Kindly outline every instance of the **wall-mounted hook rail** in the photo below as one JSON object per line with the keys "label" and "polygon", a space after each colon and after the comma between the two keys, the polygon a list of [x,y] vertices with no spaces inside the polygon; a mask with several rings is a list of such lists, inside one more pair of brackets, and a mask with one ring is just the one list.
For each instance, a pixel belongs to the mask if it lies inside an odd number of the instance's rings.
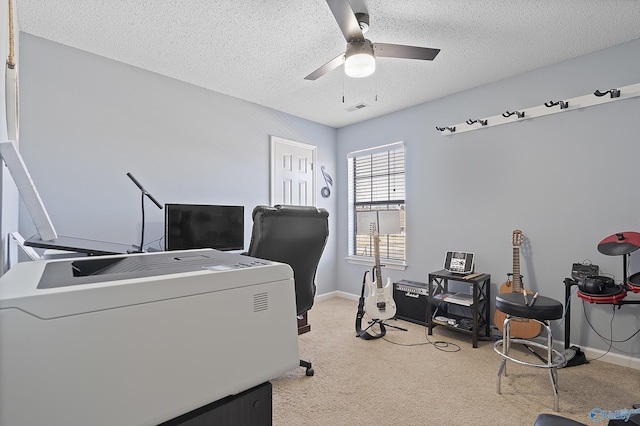
{"label": "wall-mounted hook rail", "polygon": [[[503,124],[507,124],[517,122],[527,122],[530,120],[515,120],[510,116],[517,114],[519,119],[525,117],[530,119],[558,113],[565,112],[592,106],[640,96],[640,83],[633,84],[604,92],[598,91],[562,101],[550,101],[540,105],[512,112],[508,111],[504,113],[482,119],[475,120],[471,120],[451,126],[441,128],[437,127],[438,130],[442,131],[442,135],[450,135],[455,131],[456,134],[487,128]],[[480,122],[483,126],[471,125]],[[560,108],[550,108],[559,104]],[[608,92],[611,96],[605,96]]]}
{"label": "wall-mounted hook rail", "polygon": [[610,97],[612,98],[616,98],[620,97],[620,90],[618,89],[610,89],[610,90],[603,92],[598,91],[600,90],[596,90],[594,93],[595,96],[600,97],[604,96],[608,93],[610,93]]}
{"label": "wall-mounted hook rail", "polygon": [[509,112],[511,111],[507,111],[501,115],[506,118],[511,116],[515,114],[518,118],[522,118],[525,116],[525,112],[523,111],[517,111]]}
{"label": "wall-mounted hook rail", "polygon": [[551,107],[555,106],[560,105],[560,109],[564,109],[568,108],[569,104],[568,102],[562,101],[550,101],[543,104],[547,107]]}
{"label": "wall-mounted hook rail", "polygon": [[488,120],[480,120],[482,119],[474,120],[470,119],[466,121],[466,124],[471,125],[472,125],[475,123],[480,123],[482,126],[486,126],[488,122]]}

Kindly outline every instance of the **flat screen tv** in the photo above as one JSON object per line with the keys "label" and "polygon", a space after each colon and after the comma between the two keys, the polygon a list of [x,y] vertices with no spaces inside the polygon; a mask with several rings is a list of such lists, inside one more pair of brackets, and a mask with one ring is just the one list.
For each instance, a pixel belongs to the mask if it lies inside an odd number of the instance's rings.
{"label": "flat screen tv", "polygon": [[244,206],[185,204],[165,204],[165,250],[176,250],[206,248],[211,248],[224,251],[244,249]]}

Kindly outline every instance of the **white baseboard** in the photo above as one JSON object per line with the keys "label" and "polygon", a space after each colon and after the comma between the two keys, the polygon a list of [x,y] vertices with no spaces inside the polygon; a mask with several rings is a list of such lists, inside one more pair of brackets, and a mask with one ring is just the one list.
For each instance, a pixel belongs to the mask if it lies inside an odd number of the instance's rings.
{"label": "white baseboard", "polygon": [[585,353],[587,360],[591,360],[595,359],[616,365],[627,367],[638,370],[640,370],[640,358],[627,355],[612,353],[606,353],[606,351],[590,348],[577,346]]}
{"label": "white baseboard", "polygon": [[316,295],[316,300],[322,300],[329,299],[335,297],[337,297],[355,301],[359,301],[359,296],[341,291],[332,291],[334,292],[325,293],[321,295]]}

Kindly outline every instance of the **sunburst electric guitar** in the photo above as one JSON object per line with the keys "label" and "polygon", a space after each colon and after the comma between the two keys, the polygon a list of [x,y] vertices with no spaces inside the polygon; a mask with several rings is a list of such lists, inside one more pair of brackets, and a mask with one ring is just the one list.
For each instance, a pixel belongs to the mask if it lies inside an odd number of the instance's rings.
{"label": "sunburst electric guitar", "polygon": [[391,279],[388,277],[385,285],[383,285],[380,262],[379,247],[379,234],[375,226],[372,223],[372,232],[374,241],[375,263],[375,268],[376,278],[373,282],[370,277],[370,272],[367,272],[365,280],[368,291],[368,295],[365,299],[364,305],[366,314],[371,318],[375,320],[384,320],[394,317],[396,313],[396,305],[392,295],[392,290]]}
{"label": "sunburst electric guitar", "polygon": [[[520,273],[520,249],[523,239],[523,234],[521,230],[514,230],[512,234],[513,258],[513,272],[512,281],[508,280],[500,287],[500,293],[507,293],[511,292],[520,293],[532,294],[532,291],[523,291],[522,281],[522,277]],[[527,339],[535,337],[539,335],[541,331],[541,326],[538,322],[527,319],[514,317],[511,322],[510,327],[512,337]],[[494,325],[503,333],[504,321],[506,318],[506,314],[496,309],[494,316]]]}

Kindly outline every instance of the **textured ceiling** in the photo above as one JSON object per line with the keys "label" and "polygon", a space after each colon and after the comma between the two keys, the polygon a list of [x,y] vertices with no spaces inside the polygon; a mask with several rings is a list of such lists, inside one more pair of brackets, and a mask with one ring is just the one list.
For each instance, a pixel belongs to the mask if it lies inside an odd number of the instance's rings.
{"label": "textured ceiling", "polygon": [[[373,42],[405,44],[443,49],[433,62],[378,57],[376,74],[363,80],[346,78],[341,67],[314,81],[303,80],[305,76],[344,51],[346,42],[325,0],[16,0],[20,31],[38,36],[333,127],[340,127],[398,110],[631,40],[640,38],[640,0],[349,0],[354,12],[369,12],[371,29],[365,36]],[[346,108],[364,102],[367,107],[349,113]]]}

